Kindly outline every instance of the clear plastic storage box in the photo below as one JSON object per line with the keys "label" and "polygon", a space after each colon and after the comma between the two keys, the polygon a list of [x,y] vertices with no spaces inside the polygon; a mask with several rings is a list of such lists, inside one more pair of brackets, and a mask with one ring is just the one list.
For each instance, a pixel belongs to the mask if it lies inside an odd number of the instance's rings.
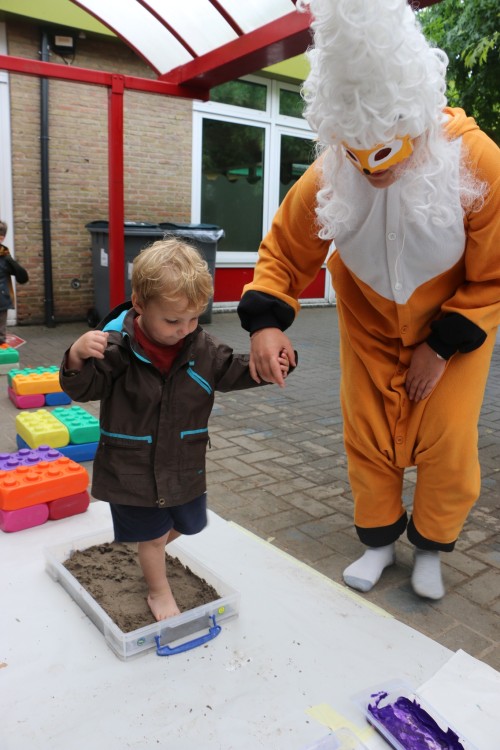
{"label": "clear plastic storage box", "polygon": [[[392,748],[396,750],[413,750],[418,737],[417,732],[427,733],[430,739],[439,731],[448,736],[446,743],[442,741],[429,739],[430,744],[420,744],[419,747],[448,747],[452,750],[479,750],[460,733],[426,701],[422,699],[414,689],[405,681],[394,679],[373,687],[353,696],[353,700],[358,704],[363,711],[369,723],[382,735]],[[376,718],[368,708],[375,705],[379,709],[392,706],[400,698],[405,698],[417,704],[436,724],[438,728],[434,728],[428,721],[419,720],[418,716],[406,725],[400,717],[398,720],[400,732],[404,725],[408,742],[400,741],[385,724]]]}
{"label": "clear plastic storage box", "polygon": [[[196,575],[206,581],[220,594],[220,598],[170,618],[127,633],[123,632],[73,575],[65,568],[63,563],[68,560],[73,552],[113,541],[112,531],[107,530],[102,532],[84,536],[45,549],[46,570],[55,581],[59,582],[102,633],[108,645],[118,657],[124,660],[151,649],[156,648],[159,655],[168,655],[189,649],[207,642],[220,632],[220,623],[238,614],[240,596],[239,592],[225,582],[216,574],[187,552],[175,546],[175,541],[169,547],[168,552]],[[188,641],[196,633],[199,637]]]}

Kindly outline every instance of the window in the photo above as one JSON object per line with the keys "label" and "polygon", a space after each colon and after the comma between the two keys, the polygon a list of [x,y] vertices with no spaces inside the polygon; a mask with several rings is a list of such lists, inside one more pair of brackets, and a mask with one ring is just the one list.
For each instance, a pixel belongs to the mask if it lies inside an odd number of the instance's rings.
{"label": "window", "polygon": [[282,115],[299,118],[302,117],[305,104],[299,92],[287,90],[282,88],[279,92],[279,113]]}
{"label": "window", "polygon": [[202,153],[201,204],[201,221],[218,225],[224,228],[226,240],[230,241],[232,252],[238,252],[256,249],[260,243],[263,213],[263,185],[265,130],[261,127],[233,122],[205,119],[203,123]]}
{"label": "window", "polygon": [[250,81],[242,80],[236,80],[214,87],[210,93],[210,101],[262,111],[266,111],[267,99],[267,86]]}
{"label": "window", "polygon": [[311,130],[302,116],[303,102],[298,87],[272,80],[248,77],[240,80],[227,83],[212,89],[210,103],[194,103],[193,144],[193,222],[217,224],[225,230],[225,237],[217,249],[228,261],[249,260],[255,258],[260,241],[268,229],[274,214],[287,192],[313,161],[314,153]]}

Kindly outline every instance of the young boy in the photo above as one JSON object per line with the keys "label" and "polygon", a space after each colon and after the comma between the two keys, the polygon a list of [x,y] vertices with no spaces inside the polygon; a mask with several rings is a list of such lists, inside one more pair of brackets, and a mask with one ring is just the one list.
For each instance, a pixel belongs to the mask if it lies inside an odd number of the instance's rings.
{"label": "young boy", "polygon": [[[134,261],[132,279],[132,299],[112,311],[96,330],[86,332],[66,352],[59,377],[63,390],[75,401],[100,400],[101,437],[94,461],[92,496],[110,502],[116,542],[138,542],[139,561],[148,587],[148,604],[155,618],[161,620],[176,615],[179,611],[166,576],[165,545],[182,534],[197,534],[207,524],[205,458],[209,437],[207,424],[214,402],[214,392],[256,387],[249,373],[249,355],[234,354],[232,349],[204,331],[198,324],[198,317],[205,309],[212,294],[212,279],[206,263],[195,249],[175,238],[156,242],[141,252]],[[284,376],[288,371],[288,358],[282,354],[278,358]]]}
{"label": "young boy", "polygon": [[15,277],[18,283],[23,284],[28,281],[28,274],[25,269],[10,256],[9,249],[3,244],[8,228],[6,222],[0,220],[0,344],[5,343],[6,337],[6,329],[8,310],[14,306],[14,293],[11,279],[11,275]]}

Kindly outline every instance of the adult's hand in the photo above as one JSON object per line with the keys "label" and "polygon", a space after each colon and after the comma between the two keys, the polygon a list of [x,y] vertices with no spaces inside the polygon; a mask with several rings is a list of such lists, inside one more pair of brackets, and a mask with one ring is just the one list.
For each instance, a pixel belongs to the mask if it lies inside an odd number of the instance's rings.
{"label": "adult's hand", "polygon": [[251,337],[251,344],[249,368],[251,377],[258,383],[264,381],[284,387],[285,381],[279,361],[280,351],[285,351],[292,366],[296,366],[295,352],[289,339],[279,328],[266,328],[256,331]]}
{"label": "adult's hand", "polygon": [[416,347],[413,353],[406,380],[406,390],[410,400],[417,402],[428,397],[442,376],[446,367],[446,361],[437,356],[436,352],[425,342]]}

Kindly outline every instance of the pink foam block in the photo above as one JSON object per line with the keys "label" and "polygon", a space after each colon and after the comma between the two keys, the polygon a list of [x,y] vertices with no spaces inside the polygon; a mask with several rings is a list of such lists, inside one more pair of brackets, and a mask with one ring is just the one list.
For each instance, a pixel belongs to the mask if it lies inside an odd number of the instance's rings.
{"label": "pink foam block", "polygon": [[47,503],[42,503],[33,506],[12,510],[0,510],[0,529],[5,532],[14,532],[19,531],[43,524],[49,519],[49,509]]}
{"label": "pink foam block", "polygon": [[17,394],[12,388],[8,387],[8,396],[15,406],[20,409],[31,408],[37,408],[45,405],[45,397],[43,394],[21,395]]}
{"label": "pink foam block", "polygon": [[87,490],[82,492],[59,498],[48,503],[49,520],[57,520],[74,515],[85,512],[89,506],[90,500]]}

